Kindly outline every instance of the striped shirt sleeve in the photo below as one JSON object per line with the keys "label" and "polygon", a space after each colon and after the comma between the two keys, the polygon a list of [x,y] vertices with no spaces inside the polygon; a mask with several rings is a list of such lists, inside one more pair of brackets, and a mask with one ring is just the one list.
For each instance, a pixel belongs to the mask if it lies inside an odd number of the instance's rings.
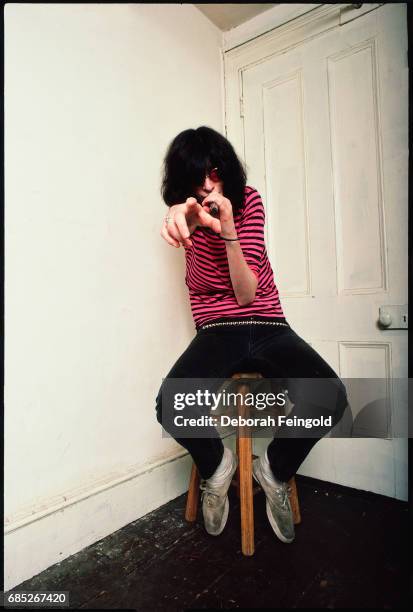
{"label": "striped shirt sleeve", "polygon": [[260,194],[253,188],[246,198],[245,207],[243,211],[241,223],[238,235],[245,260],[258,279],[261,259],[265,250],[264,230],[265,220],[265,211]]}

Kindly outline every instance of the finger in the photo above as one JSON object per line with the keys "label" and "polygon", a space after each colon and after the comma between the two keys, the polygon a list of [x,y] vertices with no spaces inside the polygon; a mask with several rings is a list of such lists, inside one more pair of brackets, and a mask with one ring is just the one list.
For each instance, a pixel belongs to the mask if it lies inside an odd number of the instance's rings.
{"label": "finger", "polygon": [[[191,216],[195,214],[196,214],[197,209],[201,209],[201,205],[196,201],[195,201],[187,204],[187,209],[186,214]],[[186,213],[181,213],[184,214]]]}
{"label": "finger", "polygon": [[[173,222],[168,224],[167,227],[167,231],[172,238],[173,238],[177,241],[184,246],[192,246],[192,241],[188,240],[181,235],[180,231],[177,226],[175,220],[176,214]],[[189,235],[189,230],[188,233]]]}
{"label": "finger", "polygon": [[221,224],[219,219],[217,218],[212,217],[204,208],[203,210],[199,212],[199,217],[200,221],[203,226],[210,227],[214,232],[219,233],[221,232]]}
{"label": "finger", "polygon": [[178,248],[179,248],[180,244],[180,243],[172,238],[169,234],[166,228],[166,223],[165,221],[161,230],[160,234],[164,239],[167,243]]}
{"label": "finger", "polygon": [[178,236],[177,238],[177,233],[175,228],[174,227],[174,223],[172,222],[167,223],[164,219],[164,224],[161,233],[170,244],[172,240],[173,245],[178,247],[179,249],[180,243]]}
{"label": "finger", "polygon": [[202,207],[205,212],[206,212],[213,217],[217,219],[221,218],[220,217],[220,210],[219,205],[214,202],[210,202],[212,203],[207,204]]}
{"label": "finger", "polygon": [[[207,213],[208,215],[212,216],[211,214],[211,210],[209,206],[207,205],[202,207],[202,211]],[[205,219],[205,217],[201,217],[203,216],[200,217]]]}
{"label": "finger", "polygon": [[169,235],[171,237],[176,241],[179,243],[181,242],[181,238],[175,224],[175,221],[167,223],[166,226],[166,231]]}
{"label": "finger", "polygon": [[203,209],[202,208],[201,204],[195,201],[196,202],[190,203],[187,206],[187,215],[189,212],[189,215],[196,215],[196,213]]}
{"label": "finger", "polygon": [[194,201],[188,202],[187,203],[187,209],[190,210],[191,210],[201,205],[193,198],[191,199]]}
{"label": "finger", "polygon": [[184,212],[177,212],[174,217],[175,223],[180,235],[180,239],[185,246],[191,246],[191,242],[189,238],[190,234],[187,224],[186,218]]}

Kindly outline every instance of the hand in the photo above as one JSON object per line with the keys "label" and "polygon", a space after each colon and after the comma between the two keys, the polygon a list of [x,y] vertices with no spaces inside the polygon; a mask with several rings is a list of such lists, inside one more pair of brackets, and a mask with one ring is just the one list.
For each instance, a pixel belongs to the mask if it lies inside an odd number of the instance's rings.
{"label": "hand", "polygon": [[201,205],[207,213],[211,214],[211,204],[213,203],[217,204],[219,216],[219,220],[224,222],[233,221],[233,216],[232,205],[230,201],[219,191],[214,189],[201,203]]}
{"label": "hand", "polygon": [[213,217],[210,213],[208,206],[204,208],[195,198],[191,197],[184,203],[171,206],[166,215],[169,219],[168,223],[165,218],[163,224],[160,234],[169,244],[178,248],[181,243],[185,246],[192,246],[192,242],[189,237],[191,232],[198,226],[209,227],[216,233],[221,233],[221,224],[219,219]]}

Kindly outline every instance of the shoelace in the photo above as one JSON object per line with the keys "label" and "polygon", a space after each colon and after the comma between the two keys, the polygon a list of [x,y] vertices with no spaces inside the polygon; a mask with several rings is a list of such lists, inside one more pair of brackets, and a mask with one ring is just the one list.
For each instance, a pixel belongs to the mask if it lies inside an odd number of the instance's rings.
{"label": "shoelace", "polygon": [[202,482],[200,486],[200,488],[202,491],[201,497],[201,501],[203,501],[204,497],[206,497],[206,502],[209,507],[213,507],[221,496],[210,488],[208,488],[208,486],[206,482]]}
{"label": "shoelace", "polygon": [[281,506],[284,511],[288,511],[289,510],[288,505],[288,500],[289,494],[291,491],[291,487],[287,485],[284,484],[279,487],[278,487],[274,490],[273,491],[275,494],[279,499],[281,503]]}

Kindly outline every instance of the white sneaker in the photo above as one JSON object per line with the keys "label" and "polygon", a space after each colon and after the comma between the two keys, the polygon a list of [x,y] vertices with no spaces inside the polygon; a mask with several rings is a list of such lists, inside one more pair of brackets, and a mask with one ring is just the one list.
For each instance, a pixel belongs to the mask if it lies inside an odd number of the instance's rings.
{"label": "white sneaker", "polygon": [[263,458],[259,457],[253,461],[253,475],[255,479],[262,487],[266,495],[266,511],[270,524],[278,538],[285,543],[290,543],[294,540],[295,534],[293,516],[288,494],[291,488],[284,482],[280,484],[269,472],[268,466]]}
{"label": "white sneaker", "polygon": [[229,510],[229,504],[227,492],[237,467],[238,461],[237,457],[229,448],[225,447],[222,461],[216,472],[208,479],[202,481],[200,487],[202,491],[202,508],[204,519],[205,528],[208,533],[212,535],[219,535],[223,530],[227,521]]}

